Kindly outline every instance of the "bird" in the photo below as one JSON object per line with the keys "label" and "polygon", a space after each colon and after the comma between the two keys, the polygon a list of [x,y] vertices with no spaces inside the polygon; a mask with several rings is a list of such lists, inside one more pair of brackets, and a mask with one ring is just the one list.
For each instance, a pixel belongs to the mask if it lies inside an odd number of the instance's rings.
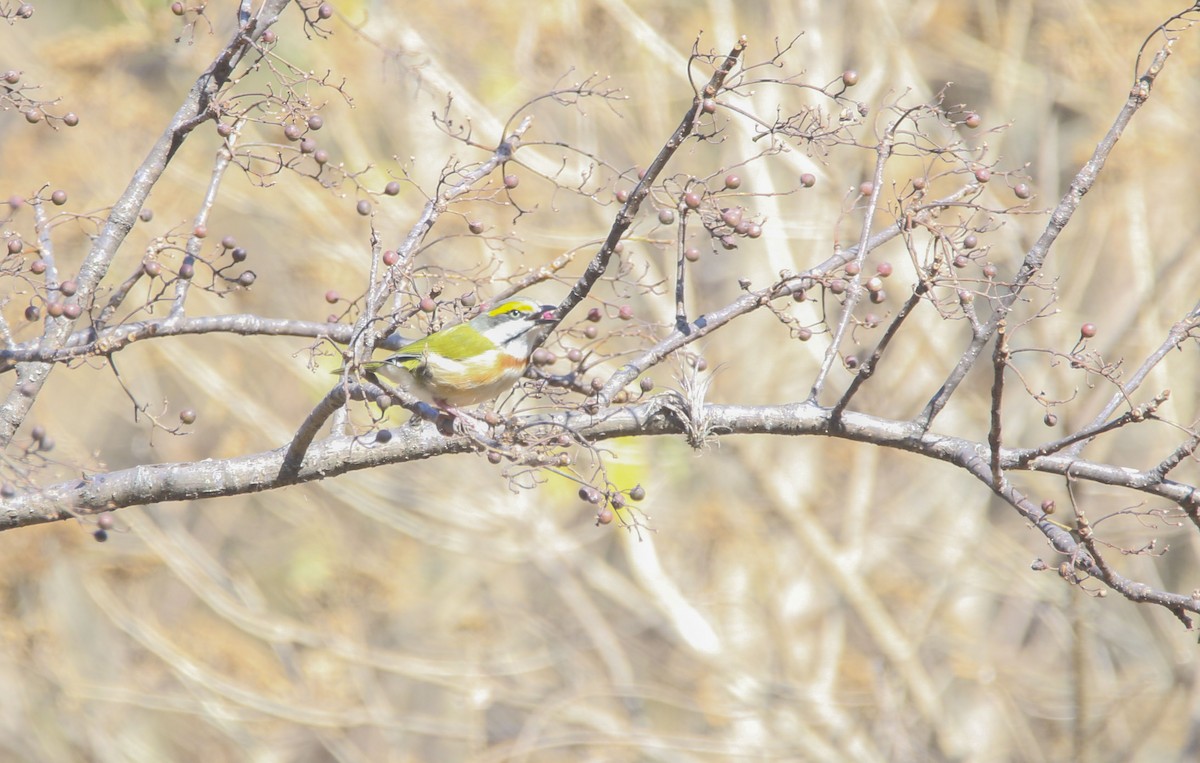
{"label": "bird", "polygon": [[510,389],[524,374],[534,350],[553,328],[558,319],[556,306],[540,304],[530,299],[516,298],[501,302],[466,322],[453,325],[403,346],[391,356],[381,360],[362,363],[360,367],[365,374],[378,373],[400,384],[416,397],[454,415],[462,408],[494,399]]}

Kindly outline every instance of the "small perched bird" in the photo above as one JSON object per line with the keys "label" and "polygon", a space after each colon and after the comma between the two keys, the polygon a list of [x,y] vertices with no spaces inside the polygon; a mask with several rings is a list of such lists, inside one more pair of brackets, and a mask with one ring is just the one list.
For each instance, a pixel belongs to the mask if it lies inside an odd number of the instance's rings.
{"label": "small perched bird", "polygon": [[511,388],[525,372],[535,348],[557,322],[557,307],[525,299],[511,299],[496,305],[467,322],[453,325],[406,345],[386,359],[363,363],[360,368],[367,373],[377,372],[402,385],[415,396],[452,413],[458,408],[494,399]]}

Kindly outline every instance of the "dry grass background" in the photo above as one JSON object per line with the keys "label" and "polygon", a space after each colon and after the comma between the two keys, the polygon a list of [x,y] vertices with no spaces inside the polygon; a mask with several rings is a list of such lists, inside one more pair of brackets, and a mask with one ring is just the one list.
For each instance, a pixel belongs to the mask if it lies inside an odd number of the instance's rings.
{"label": "dry grass background", "polygon": [[[965,476],[904,454],[836,441],[728,437],[699,455],[674,439],[616,445],[619,482],[645,484],[655,532],[640,541],[622,529],[597,527],[569,484],[515,491],[484,458],[462,457],[376,470],[266,495],[124,510],[108,544],[93,543],[88,525],[64,522],[0,536],[0,757],[20,760],[501,761],[718,760],[1186,761],[1198,751],[1197,640],[1164,611],[1086,595],[1028,566],[1049,552],[1042,538]],[[294,8],[279,28],[279,53],[303,68],[345,76],[353,109],[328,90],[322,144],[349,167],[376,164],[367,182],[379,186],[398,155],[427,184],[450,154],[470,155],[430,127],[448,89],[488,141],[511,111],[570,71],[604,73],[629,96],[616,118],[604,107],[540,112],[532,137],[594,145],[619,167],[647,162],[687,108],[686,55],[699,29],[703,48],[727,49],[740,33],[751,38],[750,61],[767,57],[775,39],[805,33],[786,60],[823,84],[850,66],[862,73],[854,97],[875,104],[909,87],[915,103],[954,80],[951,97],[1012,128],[988,140],[1010,166],[1029,160],[1041,203],[1053,205],[1125,100],[1139,43],[1180,2],[923,0],[486,3],[448,0],[438,3],[343,3],[330,40],[305,41]],[[59,134],[0,114],[0,194],[30,194],[44,183],[69,190],[71,213],[111,204],[201,67],[227,37],[233,2],[209,3],[218,32],[175,43],[181,25],[162,2],[39,2],[34,20],[1,30],[3,68],[20,68],[85,120]],[[1195,135],[1200,36],[1185,36],[1153,96],[1055,251],[1061,315],[1036,328],[1046,345],[1069,346],[1080,320],[1097,321],[1105,355],[1138,359],[1195,300]],[[212,336],[149,343],[121,354],[121,372],[142,399],[200,413],[191,437],[151,436],[107,371],[95,365],[56,372],[34,416],[56,434],[63,463],[111,465],[230,456],[283,444],[330,380],[308,369],[303,341]],[[361,292],[368,260],[367,225],[350,199],[286,177],[265,190],[231,173],[209,229],[247,245],[259,283],[225,301],[199,300],[191,309],[322,319],[326,289]],[[757,190],[804,166],[820,175],[812,195],[780,198],[762,247],[709,261],[699,306],[731,297],[738,275],[760,279],[828,252],[842,189],[858,183],[872,157],[850,150],[819,164],[797,154],[746,175]],[[804,398],[815,363],[788,346],[768,316],[753,316],[703,346],[717,373],[712,400],[767,402]],[[538,210],[519,224],[509,267],[536,264],[605,233],[612,213],[527,181],[517,194]],[[121,259],[132,268],[153,236],[189,227],[219,141],[209,125],[190,139],[150,200],[156,219],[135,229]],[[911,415],[954,357],[963,335],[931,320],[924,344],[911,340],[864,403]],[[1129,574],[1180,591],[1200,581],[1195,534],[1159,528],[1168,557],[1120,559]],[[1173,388],[1176,420],[1196,418],[1196,357],[1180,353],[1151,386]],[[991,241],[996,262],[1015,263],[1045,220],[1013,219]],[[405,231],[422,199],[408,188],[382,205],[377,222],[387,243]],[[938,427],[982,436],[982,392],[965,388]],[[747,154],[745,135],[733,127],[720,151],[689,158],[711,168]],[[61,266],[78,264],[88,225],[58,228]],[[1152,441],[1137,439],[1092,456],[1138,461]],[[1015,441],[1044,437],[1038,413],[1008,423]],[[1137,498],[1085,487],[1089,504],[1113,510]],[[481,206],[471,212],[507,231],[512,211]],[[1101,396],[1084,391],[1072,415],[1086,421]],[[439,247],[485,255],[477,239],[455,238]],[[1062,497],[1061,481],[1043,481],[1041,490]],[[373,45],[345,25],[362,20]]]}

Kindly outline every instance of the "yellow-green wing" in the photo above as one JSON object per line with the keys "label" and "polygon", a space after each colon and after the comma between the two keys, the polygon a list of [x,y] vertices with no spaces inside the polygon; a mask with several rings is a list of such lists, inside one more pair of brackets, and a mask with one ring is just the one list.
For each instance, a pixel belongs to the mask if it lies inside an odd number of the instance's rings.
{"label": "yellow-green wing", "polygon": [[[419,362],[427,351],[454,360],[463,360],[474,357],[495,349],[495,344],[473,327],[466,323],[461,323],[415,341],[401,348],[389,360],[396,364],[404,364],[408,368],[406,361],[413,360]],[[431,344],[437,348],[432,349]]]}

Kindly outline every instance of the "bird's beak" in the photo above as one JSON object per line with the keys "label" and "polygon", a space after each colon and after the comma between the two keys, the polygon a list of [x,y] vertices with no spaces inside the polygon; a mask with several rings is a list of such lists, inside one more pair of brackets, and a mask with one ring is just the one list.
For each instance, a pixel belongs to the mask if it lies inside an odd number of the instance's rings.
{"label": "bird's beak", "polygon": [[557,306],[551,305],[543,305],[539,307],[535,320],[538,323],[555,323],[559,320],[557,312]]}

